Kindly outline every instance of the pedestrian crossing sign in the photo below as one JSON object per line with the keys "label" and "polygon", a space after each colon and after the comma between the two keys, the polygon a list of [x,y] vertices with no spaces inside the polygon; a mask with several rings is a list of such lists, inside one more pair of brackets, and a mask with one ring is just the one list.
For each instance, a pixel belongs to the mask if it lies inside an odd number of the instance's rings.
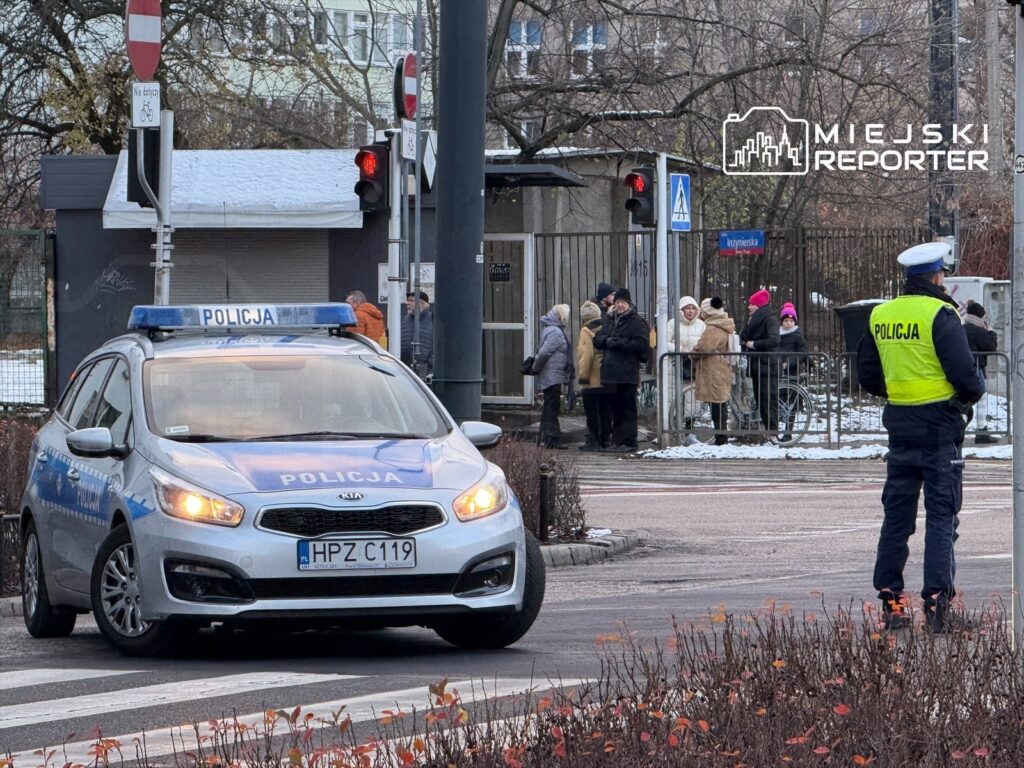
{"label": "pedestrian crossing sign", "polygon": [[672,173],[670,177],[670,231],[691,231],[692,226],[690,188],[690,178],[688,174]]}
{"label": "pedestrian crossing sign", "polygon": [[671,182],[669,186],[670,193],[669,198],[670,209],[669,214],[670,229],[675,232],[688,232],[692,227],[692,220],[690,216],[690,178],[688,173],[674,173],[669,176]]}

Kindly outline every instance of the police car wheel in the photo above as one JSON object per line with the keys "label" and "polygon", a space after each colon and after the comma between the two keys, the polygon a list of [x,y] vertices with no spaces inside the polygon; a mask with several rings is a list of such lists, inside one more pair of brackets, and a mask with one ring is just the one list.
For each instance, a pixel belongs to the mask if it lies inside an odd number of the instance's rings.
{"label": "police car wheel", "polygon": [[72,610],[56,608],[50,603],[46,587],[41,554],[38,537],[34,523],[29,521],[24,533],[20,562],[21,590],[24,622],[31,636],[38,638],[66,637],[71,634],[76,622],[76,615]]}
{"label": "police car wheel", "polygon": [[128,525],[119,525],[110,532],[100,547],[92,570],[91,587],[91,599],[94,617],[101,632],[107,640],[125,655],[136,656],[154,656],[168,649],[172,642],[180,636],[181,629],[159,622],[150,622],[143,619],[136,556]]}
{"label": "police car wheel", "polygon": [[544,598],[546,577],[543,557],[538,543],[533,535],[526,531],[526,576],[523,603],[521,610],[513,614],[499,617],[485,614],[462,618],[434,626],[434,630],[441,638],[454,645],[470,649],[493,649],[506,647],[516,642],[526,634],[532,626],[540,610]]}

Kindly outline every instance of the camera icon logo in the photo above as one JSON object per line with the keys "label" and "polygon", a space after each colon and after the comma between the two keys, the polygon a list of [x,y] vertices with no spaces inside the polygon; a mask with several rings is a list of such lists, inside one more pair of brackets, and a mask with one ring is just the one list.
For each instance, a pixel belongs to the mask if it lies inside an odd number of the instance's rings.
{"label": "camera icon logo", "polygon": [[808,120],[790,118],[781,107],[752,107],[741,117],[737,114],[730,114],[723,123],[723,170],[728,175],[806,175],[809,170],[810,129]]}

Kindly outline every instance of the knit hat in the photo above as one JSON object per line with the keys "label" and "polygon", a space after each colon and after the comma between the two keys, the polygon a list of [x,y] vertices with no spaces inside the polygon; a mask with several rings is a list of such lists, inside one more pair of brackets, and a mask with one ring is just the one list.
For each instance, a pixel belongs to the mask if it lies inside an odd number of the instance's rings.
{"label": "knit hat", "polygon": [[716,296],[717,297],[705,298],[701,303],[701,311],[703,315],[708,316],[724,314],[723,308],[724,306],[722,299]]}
{"label": "knit hat", "polygon": [[986,313],[985,307],[979,303],[971,301],[967,303],[966,309],[966,313],[980,318],[984,318]]}
{"label": "knit hat", "polygon": [[798,321],[798,317],[794,305],[790,302],[786,302],[782,307],[780,314],[780,319],[783,319],[787,317],[792,317],[794,321]]}
{"label": "knit hat", "polygon": [[595,297],[600,300],[615,292],[614,287],[607,283],[603,282],[598,284]]}
{"label": "knit hat", "polygon": [[591,301],[585,301],[580,308],[580,314],[581,324],[585,325],[594,320],[600,319],[601,315],[601,311],[597,304],[596,304]]}
{"label": "knit hat", "polygon": [[678,306],[678,309],[681,310],[688,306],[700,307],[700,306],[696,300],[691,296],[685,296],[680,299]]}
{"label": "knit hat", "polygon": [[771,294],[765,289],[761,289],[754,293],[749,297],[748,304],[751,304],[759,308],[768,305],[771,300]]}
{"label": "knit hat", "polygon": [[614,297],[613,297],[616,301],[621,299],[626,301],[632,303],[630,291],[626,288],[622,287],[614,291]]}

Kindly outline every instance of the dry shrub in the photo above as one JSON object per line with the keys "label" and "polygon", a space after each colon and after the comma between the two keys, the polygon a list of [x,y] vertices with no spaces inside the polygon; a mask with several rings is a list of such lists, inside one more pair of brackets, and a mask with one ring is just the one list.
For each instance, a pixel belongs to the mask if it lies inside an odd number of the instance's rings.
{"label": "dry shrub", "polygon": [[566,456],[564,452],[544,448],[531,441],[522,440],[506,435],[499,445],[485,451],[486,458],[503,469],[510,485],[520,501],[526,527],[536,534],[539,530],[540,488],[539,472],[541,464],[545,463],[555,468],[556,472],[553,488],[553,503],[549,521],[549,536],[563,540],[579,539],[585,536],[585,514],[579,488],[578,469],[576,462]]}
{"label": "dry shrub", "polygon": [[0,515],[8,515],[0,518],[0,597],[20,594],[18,563],[20,548],[20,533],[15,516],[27,479],[28,466],[32,440],[43,419],[36,417],[12,417],[0,418]]}

